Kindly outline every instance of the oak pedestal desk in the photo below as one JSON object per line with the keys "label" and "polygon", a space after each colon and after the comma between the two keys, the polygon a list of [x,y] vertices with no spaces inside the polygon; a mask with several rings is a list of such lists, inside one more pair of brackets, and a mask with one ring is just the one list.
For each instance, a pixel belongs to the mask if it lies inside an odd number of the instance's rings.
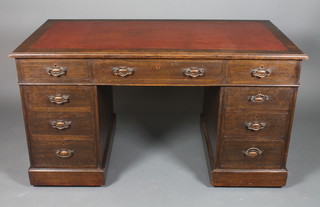
{"label": "oak pedestal desk", "polygon": [[286,184],[287,176],[286,161],[299,79],[301,60],[309,58],[269,21],[172,20],[48,20],[14,51],[9,56],[15,58],[17,67],[30,160],[29,178],[32,185],[91,186],[104,185],[106,171],[111,149],[113,133],[115,126],[115,115],[113,111],[112,86],[204,86],[203,110],[201,117],[201,128],[206,151],[211,184],[215,186],[259,186],[280,187]]}

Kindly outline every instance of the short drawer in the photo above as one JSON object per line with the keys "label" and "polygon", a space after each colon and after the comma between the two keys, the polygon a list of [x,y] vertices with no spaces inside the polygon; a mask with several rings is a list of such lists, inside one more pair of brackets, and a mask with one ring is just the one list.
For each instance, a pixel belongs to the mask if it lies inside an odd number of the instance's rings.
{"label": "short drawer", "polygon": [[26,102],[25,102],[28,108],[45,108],[49,107],[53,110],[61,108],[80,107],[92,107],[94,94],[94,87],[90,86],[21,86]]}
{"label": "short drawer", "polygon": [[40,135],[38,134],[49,135],[79,135],[95,137],[94,136],[95,129],[94,131],[95,122],[93,114],[90,112],[54,112],[46,111],[48,112],[40,111],[30,111],[28,118],[28,126],[30,130],[31,134]]}
{"label": "short drawer", "polygon": [[41,83],[53,83],[76,82],[89,82],[90,80],[89,66],[87,60],[69,59],[18,59],[17,61],[18,75],[20,82]]}
{"label": "short drawer", "polygon": [[94,82],[99,83],[119,85],[137,85],[141,84],[158,85],[164,84],[187,85],[208,85],[221,82],[222,61],[204,61],[196,60],[192,61],[188,60],[185,61],[181,60],[93,60],[92,64],[93,72],[93,78]]}
{"label": "short drawer", "polygon": [[290,84],[298,84],[299,78],[299,68],[300,66],[298,61],[272,61],[250,60],[229,60],[226,66],[227,70],[226,75],[226,82],[232,84],[280,84],[278,85],[285,84],[283,85]]}
{"label": "short drawer", "polygon": [[297,88],[283,87],[226,87],[224,89],[225,95],[224,108],[229,109],[244,109],[261,111],[262,112],[266,110],[270,111],[270,109],[274,109],[287,110],[291,107],[293,100],[297,90]]}
{"label": "short drawer", "polygon": [[232,139],[234,138],[241,137],[244,139],[248,138],[253,139],[269,139],[267,140],[276,139],[285,139],[288,131],[289,124],[288,113],[251,113],[240,111],[226,111],[224,117],[223,124],[222,133],[224,137]]}
{"label": "short drawer", "polygon": [[258,141],[260,142],[252,141],[223,141],[222,145],[222,149],[220,163],[220,167],[224,169],[282,169],[284,160],[285,141]]}
{"label": "short drawer", "polygon": [[87,168],[93,168],[97,166],[97,156],[95,142],[91,140],[71,140],[61,138],[53,140],[43,139],[37,139],[33,140],[31,145],[32,153],[32,167],[36,167],[65,168],[72,168],[76,167]]}

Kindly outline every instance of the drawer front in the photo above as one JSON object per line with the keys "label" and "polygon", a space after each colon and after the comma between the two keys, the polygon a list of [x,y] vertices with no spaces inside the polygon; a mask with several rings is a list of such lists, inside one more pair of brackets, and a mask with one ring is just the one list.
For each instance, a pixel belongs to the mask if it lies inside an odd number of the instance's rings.
{"label": "drawer front", "polygon": [[243,137],[243,139],[249,138],[252,139],[285,139],[287,134],[288,128],[288,114],[286,113],[270,114],[272,113],[264,114],[252,113],[248,113],[241,111],[225,111],[225,117],[223,121],[223,126],[222,133],[225,138],[230,138],[230,139],[238,137]]}
{"label": "drawer front", "polygon": [[151,85],[164,84],[199,85],[207,85],[216,83],[220,83],[221,79],[222,61],[199,61],[165,60],[93,60],[92,66],[93,68],[93,78],[94,82],[99,83],[120,85],[126,84],[130,85],[149,84]]}
{"label": "drawer front", "polygon": [[32,163],[33,167],[63,167],[70,168],[75,167],[88,168],[92,167],[93,168],[97,166],[97,155],[95,146],[94,141],[90,140],[70,140],[61,138],[54,140],[43,139],[39,139],[33,140],[32,145]]}
{"label": "drawer front", "polygon": [[63,59],[65,60],[59,59],[30,59],[32,60],[26,59],[20,59],[22,60],[17,60],[17,64],[19,72],[19,78],[21,82],[42,83],[53,83],[76,82],[89,82],[91,78],[90,77],[88,61],[87,60]]}
{"label": "drawer front", "polygon": [[27,105],[28,108],[41,107],[45,107],[45,108],[49,107],[53,110],[61,108],[80,107],[92,107],[94,87],[88,86],[22,86]]}
{"label": "drawer front", "polygon": [[263,112],[263,111],[272,109],[289,110],[297,90],[296,88],[282,87],[228,87],[224,89],[225,91],[225,100],[224,109],[244,109],[255,110]]}
{"label": "drawer front", "polygon": [[285,141],[261,141],[257,142],[253,141],[224,141],[222,144],[222,151],[220,163],[220,167],[224,169],[282,169],[284,159]]}
{"label": "drawer front", "polygon": [[299,70],[299,65],[297,61],[275,61],[241,60],[231,60],[227,62],[227,73],[226,75],[227,83],[234,84],[298,84]]}
{"label": "drawer front", "polygon": [[40,135],[38,134],[49,135],[60,135],[58,136],[67,135],[80,135],[94,137],[94,125],[95,121],[91,112],[79,112],[75,113],[61,112],[62,113],[56,112],[50,112],[34,111],[30,111],[29,114],[29,120],[28,124],[31,134]]}

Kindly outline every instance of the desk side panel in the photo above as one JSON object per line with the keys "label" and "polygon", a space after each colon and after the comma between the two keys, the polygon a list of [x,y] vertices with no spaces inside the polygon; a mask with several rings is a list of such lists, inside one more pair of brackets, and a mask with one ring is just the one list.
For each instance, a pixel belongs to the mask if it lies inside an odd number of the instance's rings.
{"label": "desk side panel", "polygon": [[216,148],[218,131],[219,129],[219,121],[220,101],[221,100],[220,95],[220,87],[204,87],[203,107],[203,111],[201,115],[201,127],[205,151],[207,159],[208,164],[209,174],[211,175],[212,170],[215,168],[216,164],[216,159],[215,159],[217,151]]}

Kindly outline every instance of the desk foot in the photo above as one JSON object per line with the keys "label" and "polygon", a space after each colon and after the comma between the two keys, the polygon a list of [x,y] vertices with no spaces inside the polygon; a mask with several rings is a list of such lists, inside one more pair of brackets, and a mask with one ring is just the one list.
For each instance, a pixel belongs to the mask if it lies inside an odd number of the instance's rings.
{"label": "desk foot", "polygon": [[286,182],[288,173],[286,169],[274,170],[254,170],[232,169],[213,169],[211,176],[211,183],[213,186],[240,187],[281,187],[286,185]]}
{"label": "desk foot", "polygon": [[105,170],[97,168],[98,169],[60,169],[38,168],[30,168],[28,172],[31,185],[40,186],[100,186],[105,184]]}

